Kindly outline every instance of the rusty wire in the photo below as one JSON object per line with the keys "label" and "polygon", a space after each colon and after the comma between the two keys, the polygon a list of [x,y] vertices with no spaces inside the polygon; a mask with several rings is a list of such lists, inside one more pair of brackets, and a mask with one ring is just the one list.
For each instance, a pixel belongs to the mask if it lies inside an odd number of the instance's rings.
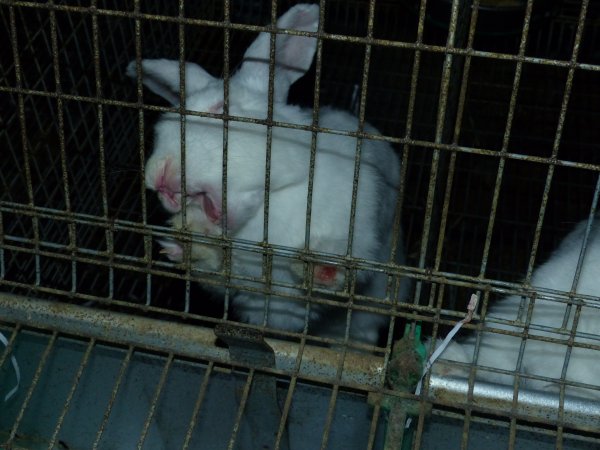
{"label": "rusty wire", "polygon": [[[183,0],[179,2],[177,16],[142,13],[140,0],[136,0],[132,11],[99,8],[97,0],[91,0],[90,7],[36,2],[0,0],[0,6],[7,6],[13,65],[5,70],[15,72],[15,85],[0,85],[0,93],[14,96],[17,101],[11,120],[18,120],[27,202],[1,201],[0,206],[0,251],[33,256],[35,264],[33,283],[5,279],[5,257],[0,253],[0,287],[22,289],[35,294],[115,306],[137,315],[148,312],[210,325],[228,323],[229,290],[241,289],[266,295],[265,312],[272,294],[307,305],[304,331],[274,333],[299,343],[285,369],[248,369],[228,448],[235,447],[253,381],[262,372],[287,379],[288,383],[281,419],[275,437],[275,449],[283,446],[285,430],[298,384],[306,381],[328,383],[330,398],[320,448],[327,448],[340,392],[345,388],[399,395],[382,387],[381,377],[348,381],[348,366],[360,359],[352,350],[377,351],[377,364],[385,369],[390,356],[393,330],[389,331],[385,348],[348,343],[351,311],[370,311],[388,315],[392,320],[431,323],[436,337],[440,325],[451,325],[462,314],[442,308],[446,288],[461,287],[484,292],[484,315],[491,294],[518,294],[530,297],[523,331],[515,332],[494,328],[497,320],[464,327],[521,337],[517,370],[521,365],[527,340],[560,343],[569,338],[562,378],[558,420],[540,421],[556,427],[550,431],[525,425],[517,414],[508,415],[509,445],[515,446],[518,431],[526,430],[555,435],[558,449],[570,435],[565,415],[565,384],[565,374],[572,348],[588,348],[600,351],[600,343],[573,342],[582,305],[599,307],[597,297],[574,295],[585,249],[580,257],[571,294],[529,287],[556,168],[563,167],[596,173],[597,178],[587,231],[595,214],[600,193],[600,163],[558,158],[575,73],[580,72],[599,73],[600,66],[577,61],[589,0],[583,0],[570,60],[564,61],[525,55],[534,0],[528,0],[517,54],[475,50],[474,41],[480,1],[475,0],[468,22],[468,37],[465,46],[454,40],[465,24],[459,20],[460,0],[454,0],[446,45],[430,45],[423,41],[427,0],[420,1],[416,42],[407,42],[376,38],[374,31],[375,0],[369,2],[366,36],[350,36],[329,32],[324,28],[325,2],[320,1],[320,25],[316,32],[276,31],[277,0],[270,1],[270,25],[258,26],[231,22],[231,2],[224,2],[224,21],[186,17]],[[185,116],[213,117],[223,120],[223,234],[217,238],[192,236],[185,230],[178,232],[150,224],[144,173],[148,129],[145,116],[149,112],[174,112],[180,115],[181,147],[181,190],[185,196]],[[407,165],[413,152],[427,150],[432,158],[419,259],[415,267],[395,264],[395,249],[387,261],[379,263],[351,256],[362,139],[383,140],[402,148],[402,176],[394,222],[394,245],[401,237],[400,226],[405,207]],[[528,161],[548,168],[524,283],[497,280],[486,274],[507,161]],[[317,134],[322,132],[354,137],[357,143],[347,255],[333,256],[311,250],[309,242]],[[484,245],[477,276],[448,272],[443,267],[443,253],[457,159],[460,155],[493,158],[497,165]],[[271,145],[273,126],[301,130],[312,133],[304,249],[291,249],[270,245],[268,228]],[[229,122],[263,124],[267,131],[263,242],[258,244],[233,240],[227,232],[227,158]],[[508,151],[523,69],[526,64],[566,69],[567,76],[551,153],[548,157],[527,155],[525,151]],[[516,65],[500,151],[460,144],[472,59],[477,58],[510,62]],[[318,37],[312,123],[307,126],[277,122],[273,118],[274,60],[277,33]],[[378,47],[409,50],[414,53],[404,137],[364,133],[372,48]],[[359,125],[356,131],[329,130],[318,126],[325,41],[358,44],[365,50],[360,82]],[[230,34],[237,31],[270,33],[269,108],[265,120],[229,115]],[[140,171],[136,181],[142,215],[139,221],[116,219],[110,216],[105,113],[112,107],[137,113],[137,141]],[[185,108],[185,61],[186,26],[199,26],[224,32],[224,114],[199,113]],[[69,179],[66,131],[72,119],[64,113],[68,101],[92,108],[96,116],[101,213],[95,215],[79,212],[72,204],[73,187]],[[164,107],[145,104],[140,63],[143,57],[142,24],[148,23],[177,25],[180,69],[179,107]],[[63,210],[36,204],[26,101],[31,98],[55,103],[61,185],[52,188],[64,202]],[[104,97],[99,18],[133,20],[137,73],[136,102]],[[93,92],[83,96],[65,92],[61,81],[67,72],[59,57],[61,51],[56,15],[90,17],[93,55]],[[309,281],[315,263],[324,261],[346,268],[385,273],[389,278],[386,299],[369,299],[354,293],[354,283],[334,301]],[[16,9],[47,10],[50,39],[40,30],[52,59],[52,66],[38,71],[53,74],[54,86],[49,86],[44,75],[32,87],[25,86],[19,45],[33,48],[33,35],[19,43]],[[312,304],[348,309],[343,349],[334,356],[326,352],[332,365],[327,376],[306,373],[303,364],[316,350],[313,344],[328,345],[340,343],[331,339],[308,336],[308,318]],[[444,56],[434,135],[432,141],[414,137],[414,115],[424,52]],[[152,247],[156,238],[174,236],[183,241],[188,263],[193,242],[215,245],[225,248],[224,272],[193,271],[189,263],[178,265],[152,259]],[[97,449],[136,345],[167,353],[160,380],[153,396],[138,444],[143,446],[171,367],[177,359],[176,348],[147,346],[131,341],[94,444]],[[567,305],[563,327],[552,336],[528,336],[525,328],[545,330],[530,324],[536,297]],[[227,288],[223,316],[210,319],[190,312],[192,282],[200,282]],[[167,311],[151,304],[153,277],[167,277],[185,282],[185,304],[181,311]],[[201,359],[206,366],[183,446],[191,446],[193,431],[202,409],[210,380],[219,365],[233,363],[217,351]],[[115,272],[122,271],[145,275],[147,295],[145,304],[134,304],[114,294]],[[109,270],[108,295],[77,292],[79,263]],[[293,257],[305,262],[305,280],[296,286],[271,279],[274,257]],[[262,275],[256,279],[232,274],[230,257],[235,248],[263,255]],[[468,447],[471,422],[495,421],[478,416],[473,396],[475,368],[471,369],[466,403],[459,413],[434,412],[463,420],[462,448]],[[71,264],[70,287],[46,285],[42,279],[41,258],[50,258]],[[413,303],[386,308],[399,276],[419,282]],[[55,442],[97,338],[107,339],[106,335],[92,336],[50,441]],[[59,333],[54,330],[10,435],[13,440]],[[106,238],[104,251],[78,246],[77,230],[81,226],[97,227]],[[115,235],[122,232],[141,236],[144,253],[134,256],[121,251],[115,244]],[[32,234],[22,236],[7,229],[4,214],[18,214],[31,225]],[[45,238],[40,224],[47,219],[67,228],[67,242]],[[421,404],[415,447],[419,448],[426,423],[425,406],[429,401],[426,388]],[[371,415],[368,448],[373,448],[381,411],[377,404]],[[5,363],[22,325],[16,325],[0,364]],[[513,389],[513,410],[517,408],[521,377],[516,373]],[[419,301],[421,285],[433,285],[428,301]],[[308,289],[308,295],[283,293],[282,288]],[[426,263],[431,243],[435,241],[433,264]],[[567,330],[567,319],[573,307],[576,313],[572,326]],[[461,65],[461,79],[452,79],[452,69]],[[268,319],[265,313],[262,327],[241,326],[245,329],[264,329]],[[451,109],[454,93],[458,101],[454,117]],[[246,281],[261,282],[263,287],[248,287]],[[34,326],[49,327],[41,318]],[[233,361],[238,369],[248,367]],[[116,338],[110,344],[124,344]],[[438,226],[433,215],[440,214]],[[529,378],[550,381],[542,376]],[[448,176],[443,181],[445,163]]]}

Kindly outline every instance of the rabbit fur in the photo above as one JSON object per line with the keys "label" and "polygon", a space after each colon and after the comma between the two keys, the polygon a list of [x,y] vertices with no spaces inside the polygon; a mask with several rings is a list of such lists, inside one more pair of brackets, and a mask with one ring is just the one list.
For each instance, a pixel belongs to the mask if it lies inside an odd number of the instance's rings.
{"label": "rabbit fur", "polygon": [[[533,271],[531,286],[569,293],[573,286],[575,273],[583,242],[587,221],[578,224],[562,242],[549,260]],[[552,331],[529,328],[528,336],[542,336],[556,338],[562,336],[564,343],[553,343],[527,338],[521,365],[520,373],[560,380],[567,351],[567,340],[573,325],[576,308],[575,303],[571,308],[565,329],[568,334],[558,334]],[[519,352],[522,341],[520,337],[482,331],[476,365],[512,371],[517,370]],[[580,295],[600,297],[600,220],[594,220],[589,236],[580,276],[574,292]],[[566,373],[565,380],[600,386],[600,351],[573,346]],[[485,322],[490,327],[521,333],[525,325],[528,309],[531,305],[531,299],[514,295],[503,299],[491,306],[486,315],[486,319],[520,320],[523,326]],[[567,311],[567,303],[538,298],[532,306],[531,324],[560,330]],[[600,299],[586,302],[581,311],[576,329],[575,342],[599,345],[600,341],[582,336],[583,333],[600,336]],[[452,342],[440,357],[446,360],[472,363],[474,357],[476,337],[471,335],[464,343]],[[560,386],[556,382],[521,377],[520,386],[537,390],[556,392]],[[511,375],[478,370],[476,379],[503,384],[512,384],[514,379]],[[466,371],[439,360],[434,366],[434,372],[444,374],[467,375]],[[582,387],[566,386],[566,393],[573,395],[600,398],[600,390],[586,389]]]}
{"label": "rabbit fur", "polygon": [[[225,225],[228,237],[261,243],[264,239],[265,187],[268,130],[266,125],[243,121],[229,120],[227,135],[226,222],[222,210],[224,122],[221,117],[185,116],[185,171],[181,166],[181,115],[169,112],[163,114],[155,127],[153,151],[145,166],[146,188],[156,191],[166,210],[173,214],[171,221],[173,227],[211,236],[221,236]],[[340,256],[347,256],[357,138],[321,132],[317,135],[309,243],[308,249]],[[268,223],[268,244],[299,249],[305,249],[307,202],[312,135],[310,131],[273,126],[270,162]],[[389,144],[383,141],[364,139],[362,143],[351,256],[388,263],[391,252],[393,223],[400,172],[399,158]],[[318,40],[314,37],[286,34],[276,34],[272,112],[274,121],[306,126],[312,125],[312,110],[286,103],[289,87],[310,68]],[[228,114],[237,117],[266,120],[268,108],[270,33],[262,32],[246,51],[241,67],[229,80]],[[288,298],[302,294],[301,288],[272,286],[281,296],[271,295],[267,306],[264,295],[238,290],[231,300],[234,315],[244,322],[300,332],[305,325],[306,303]],[[224,105],[223,80],[214,78],[197,64],[185,63],[185,109],[221,115]],[[180,104],[180,69],[178,61],[144,59],[140,68],[144,85],[176,106]],[[279,18],[276,28],[316,32],[319,18],[318,5],[298,4]],[[385,316],[354,310],[350,327],[351,338],[371,343],[376,341],[379,329],[387,320]],[[233,249],[231,275],[263,278],[262,254]],[[319,110],[318,126],[336,130],[357,132],[358,119],[345,111],[324,107]],[[271,277],[272,281],[291,284],[303,281],[304,263],[274,256]],[[221,270],[223,250],[196,243],[191,248],[192,263],[197,270]],[[333,265],[315,264],[314,285],[335,290],[345,284],[345,269]],[[359,292],[381,298],[385,295],[386,276],[360,270],[356,276]],[[336,324],[331,310],[312,304],[308,316],[311,322],[323,322],[321,329],[345,329],[345,314],[339,314],[341,322]],[[178,241],[162,241],[163,251],[172,260],[181,261],[184,253]],[[402,244],[399,236],[396,262],[404,263]],[[128,76],[137,77],[136,62],[132,60],[127,69]],[[364,132],[378,134],[376,129],[365,123]],[[406,298],[408,286],[403,282],[400,297]],[[184,202],[186,212],[185,225],[181,208]],[[259,282],[243,281],[248,285],[261,286]]]}

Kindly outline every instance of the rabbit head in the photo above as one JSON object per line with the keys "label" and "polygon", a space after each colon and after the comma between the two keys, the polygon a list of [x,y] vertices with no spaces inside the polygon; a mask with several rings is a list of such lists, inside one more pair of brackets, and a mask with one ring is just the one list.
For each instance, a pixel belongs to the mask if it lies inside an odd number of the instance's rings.
{"label": "rabbit head", "polygon": [[[145,168],[145,181],[147,188],[156,191],[164,207],[173,214],[180,212],[184,202],[187,208],[199,209],[192,217],[203,214],[201,221],[214,224],[214,231],[224,225],[231,231],[235,231],[263,205],[266,168],[267,126],[250,122],[229,121],[224,132],[224,120],[217,116],[224,111],[224,80],[213,77],[197,64],[186,63],[184,71],[185,83],[185,109],[217,115],[213,117],[164,113],[155,127],[154,148]],[[269,84],[271,34],[263,31],[246,51],[241,67],[229,80],[228,114],[235,116],[263,120],[267,119]],[[304,114],[297,107],[286,104],[289,87],[309,69],[316,49],[316,38],[278,33],[275,40],[273,99],[273,114],[285,121],[294,121],[294,115]],[[127,74],[135,79],[140,69],[143,84],[175,106],[180,106],[180,61],[158,59],[154,60],[142,60],[140,68],[134,60],[127,66]],[[287,11],[277,22],[277,28],[314,32],[318,29],[318,5],[299,4]],[[278,171],[270,175],[270,189],[276,189],[294,182],[293,169],[288,172]],[[295,146],[306,147],[306,138],[292,132],[288,138],[286,154],[291,156],[286,164],[293,167]],[[222,219],[223,186],[226,190],[227,218],[226,224]],[[224,181],[223,160],[225,141],[227,151],[226,176]],[[183,119],[185,123],[184,145],[181,132]],[[182,168],[182,154],[185,162]]]}

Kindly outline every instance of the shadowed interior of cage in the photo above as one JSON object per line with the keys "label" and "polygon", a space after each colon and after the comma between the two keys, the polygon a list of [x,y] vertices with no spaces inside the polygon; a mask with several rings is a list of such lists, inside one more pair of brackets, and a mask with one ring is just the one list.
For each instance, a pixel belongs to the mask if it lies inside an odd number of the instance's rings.
{"label": "shadowed interior of cage", "polygon": [[[93,102],[68,99],[61,104],[64,125],[59,132],[57,102],[50,96],[25,96],[23,102],[33,199],[29,199],[25,171],[3,171],[3,200],[64,210],[67,187],[72,212],[142,222],[138,115],[135,110],[107,105],[100,110]],[[126,18],[97,16],[98,50],[93,49],[91,16],[82,13],[57,13],[57,42],[62,92],[77,96],[135,100],[135,86],[123,76],[124,64],[133,57],[134,21]],[[475,276],[479,273],[500,158],[463,152],[457,155],[439,270]],[[513,281],[525,276],[548,169],[547,164],[517,159],[506,160],[485,275],[493,279]],[[525,64],[521,77],[516,108],[507,152],[549,158],[555,136],[567,69]],[[516,62],[473,57],[458,146],[495,150],[501,150]],[[396,138],[405,137],[414,53],[412,49],[373,47],[365,116],[386,135]],[[541,261],[575,222],[584,217],[594,191],[596,175],[595,171],[557,166],[553,175],[539,250]],[[597,139],[597,74],[581,72],[575,81],[557,157],[568,161],[598,163],[593,147]],[[17,9],[16,17],[23,72],[22,87],[44,92],[55,91],[50,23],[47,10]],[[320,103],[356,109],[356,91],[360,86],[364,52],[361,45],[326,41],[321,80]],[[408,163],[403,218],[408,259],[414,264],[420,251],[433,148],[406,145],[405,156]],[[411,120],[412,139],[433,142],[443,54],[422,52]],[[148,296],[146,275],[79,262],[75,291],[100,296],[109,284],[127,300],[144,301]],[[57,288],[69,289],[74,282],[69,259],[44,258],[18,250],[4,250],[16,282],[31,284],[34,264],[44,265],[39,275]],[[223,31],[217,28],[190,26],[186,28],[186,58],[198,61],[218,75],[222,71]],[[375,36],[409,42],[415,32],[417,13],[401,3],[380,2],[376,11]],[[3,219],[8,236],[30,240],[36,227],[41,241],[69,245],[67,222],[40,218],[34,228],[29,217],[7,212]],[[177,58],[178,27],[168,21],[142,21],[142,56]],[[362,2],[332,3],[327,16],[331,32],[348,35],[362,34],[367,5]],[[24,167],[19,116],[11,115],[6,124],[3,143],[10,156],[3,161],[7,167]],[[77,247],[106,252],[106,230],[78,223],[75,228]],[[232,4],[232,19],[245,23],[264,23],[271,11],[260,2]],[[112,246],[122,254],[141,257],[144,253],[144,239],[140,233],[112,232]],[[170,278],[153,279],[154,294],[163,305],[176,307],[182,292]],[[532,29],[530,54],[551,57],[568,55],[569,42],[558,42],[554,48],[536,48],[535,35],[546,31]],[[222,20],[223,8],[208,1],[205,6],[186,9],[187,16]],[[314,82],[308,76],[290,95],[292,101],[310,104]],[[240,33],[242,37],[231,45],[230,66],[233,71],[252,34]],[[146,196],[148,221],[165,224],[156,200],[149,192]],[[428,44],[444,44],[446,29],[430,25],[423,40]],[[491,38],[496,51],[516,52],[520,36],[515,32],[502,40],[503,47]],[[449,286],[449,307],[461,310],[468,295]],[[157,115],[150,112],[144,122],[144,144],[147,154],[152,144],[151,126]],[[3,93],[7,104],[17,107],[17,94]],[[14,80],[14,64],[3,73],[7,82]],[[144,100],[153,105],[158,101],[144,92]],[[94,51],[99,51],[98,68],[94,68]],[[96,69],[102,92],[96,93]],[[176,8],[160,14],[177,14]],[[483,36],[480,46],[490,45]],[[8,46],[5,57],[12,59]]]}
{"label": "shadowed interior of cage", "polygon": [[[163,225],[166,218],[153,194],[145,193],[140,176],[140,147],[148,154],[152,144],[152,127],[158,112],[145,110],[142,122],[136,108],[120,106],[119,101],[137,102],[136,85],[124,76],[125,65],[135,57],[135,21],[132,17],[56,10],[56,41],[48,9],[24,8],[14,9],[20,66],[20,87],[35,93],[0,92],[3,106],[20,114],[3,114],[0,144],[6,157],[0,162],[3,244],[2,286],[15,291],[82,301],[120,300],[119,306],[129,311],[126,301],[182,311],[186,298],[207,295],[161,258],[150,238],[136,225],[146,221]],[[594,147],[599,140],[600,98],[598,72],[581,70],[575,74],[559,145],[554,146],[569,67],[527,63],[523,65],[509,139],[503,144],[517,63],[515,59],[472,57],[458,146],[489,150],[485,152],[457,151],[454,172],[441,172],[440,178],[452,180],[438,270],[447,273],[516,282],[526,275],[538,220],[544,216],[536,261],[544,260],[574,223],[588,215],[598,176],[597,170],[574,164],[557,164],[549,160],[555,147],[554,160],[598,165],[600,158]],[[434,147],[417,144],[434,142],[444,53],[422,50],[416,88],[410,93],[415,54],[414,48],[373,46],[364,114],[385,136],[404,139],[409,116],[412,122],[409,138],[418,142],[396,146],[408,165],[402,214],[409,266],[418,265]],[[319,102],[354,110],[361,84],[364,44],[325,40]],[[532,20],[526,55],[567,61],[571,56],[578,9],[570,16],[566,1],[563,9],[548,17],[538,4]],[[404,2],[379,1],[376,8],[374,34],[381,39],[415,42],[419,12]],[[197,61],[217,75],[221,74],[223,61],[223,30],[217,27],[185,25],[185,59]],[[141,56],[178,59],[179,26],[172,20],[140,20]],[[345,35],[364,36],[368,3],[356,1],[328,3],[326,31]],[[516,30],[501,30],[487,36],[484,29],[476,38],[477,49],[517,54],[521,26]],[[269,4],[250,2],[232,2],[231,21],[261,25],[270,19]],[[448,10],[430,8],[423,38],[424,44],[445,46],[447,30],[438,16],[449,18]],[[450,282],[444,286],[443,309],[462,311],[472,288]],[[499,163],[505,164],[485,271],[480,272]],[[186,5],[186,16],[217,21],[224,19],[221,1]],[[598,63],[596,26],[586,29],[578,62]],[[231,31],[230,70],[234,69],[254,33]],[[12,47],[2,48],[3,71],[0,81],[4,87],[18,85]],[[290,93],[293,101],[310,105],[314,80],[307,77]],[[223,305],[192,301],[190,310],[204,316],[223,317]],[[176,18],[178,7],[141,3],[142,12]],[[132,11],[132,4],[106,1],[101,6],[111,11]],[[4,4],[2,33],[11,41],[11,24]],[[57,92],[54,69],[60,67],[62,100],[46,93]],[[149,275],[144,257],[151,250],[156,271]],[[550,166],[553,171],[547,203],[542,202]],[[159,104],[159,100],[143,92],[144,104]],[[101,106],[94,103],[94,97],[110,100]],[[511,157],[500,158],[503,145]],[[106,225],[107,220],[121,221],[119,226]],[[415,97],[414,108],[408,108],[411,95]],[[287,9],[285,2],[279,2],[279,12]],[[444,127],[454,128],[455,116]],[[435,199],[441,212],[443,199]],[[143,122],[143,141],[138,136]]]}

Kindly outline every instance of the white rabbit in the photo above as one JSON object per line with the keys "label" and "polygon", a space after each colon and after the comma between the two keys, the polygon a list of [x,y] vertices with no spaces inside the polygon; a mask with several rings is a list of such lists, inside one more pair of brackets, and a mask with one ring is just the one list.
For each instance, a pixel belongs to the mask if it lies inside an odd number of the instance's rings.
{"label": "white rabbit", "polygon": [[[542,336],[561,339],[565,342],[554,343],[537,340],[530,337],[526,340],[520,373],[560,380],[567,350],[567,340],[572,329],[576,306],[572,304],[565,330],[567,334],[560,334],[547,330],[529,328],[529,336]],[[575,273],[582,246],[587,221],[578,224],[564,240],[548,261],[534,271],[531,281],[532,286],[570,293],[573,286]],[[518,337],[483,331],[476,365],[512,371],[516,371],[522,338]],[[600,221],[596,220],[593,224],[588,240],[582,268],[575,292],[581,295],[600,297]],[[573,346],[565,378],[567,381],[584,383],[600,387],[600,351]],[[514,321],[519,320],[521,327],[487,321],[486,326],[521,333],[526,322],[530,299],[523,299],[519,296],[514,295],[503,299],[490,307],[486,317]],[[600,298],[582,307],[576,330],[575,342],[600,345]],[[537,298],[533,306],[530,324],[555,329],[562,328],[567,308],[567,303]],[[463,344],[452,342],[442,355],[442,359],[464,362],[473,361],[476,336],[471,336]],[[557,391],[559,387],[557,383],[521,377],[520,386],[537,390]],[[512,384],[514,379],[510,375],[478,370],[476,379],[503,384]],[[566,394],[600,397],[600,390],[566,386]],[[466,375],[454,366],[441,361],[434,365],[434,372]],[[582,332],[596,337],[596,339],[581,336]]]}
{"label": "white rabbit", "polygon": [[[182,200],[180,114],[164,113],[156,126],[154,150],[146,165],[146,187],[157,192],[165,208],[173,214],[172,225],[182,229],[181,203],[185,200],[187,230],[218,237],[222,232],[222,180],[224,124],[222,119],[187,115],[185,119],[185,199]],[[321,132],[317,136],[309,249],[341,256],[347,255],[357,138]],[[268,243],[298,249],[305,248],[307,202],[312,132],[275,126],[272,130],[268,227]],[[388,142],[364,139],[362,145],[351,256],[387,262],[391,251],[391,234],[400,174],[399,159]],[[263,242],[267,131],[266,125],[230,120],[227,133],[227,232],[229,237],[256,242]],[[238,292],[232,300],[233,311],[242,321],[296,331],[304,329],[306,302],[283,297],[302,295],[302,291],[290,286],[302,280],[303,264],[281,257],[274,257],[271,280],[286,283],[291,287],[272,287],[284,296],[272,296],[266,309],[264,295],[248,292]],[[317,38],[277,33],[274,67],[273,121],[310,126],[313,111],[286,103],[289,87],[309,69],[316,49]],[[246,51],[241,67],[229,80],[229,115],[267,120],[269,77],[270,33],[262,32]],[[212,77],[198,65],[185,63],[185,109],[216,114],[224,113],[223,80]],[[180,70],[178,60],[143,60],[141,68],[145,85],[175,105],[179,105]],[[277,28],[316,32],[320,10],[317,5],[299,4],[287,11],[277,22]],[[384,316],[355,311],[352,316],[351,331],[353,338],[369,342],[377,340],[378,328],[387,320]],[[234,249],[232,253],[232,274],[263,278],[262,254]],[[358,131],[358,119],[345,112],[325,107],[319,110],[319,126],[335,130]],[[314,272],[314,284],[337,289],[345,283],[345,269],[330,264],[316,264]],[[191,247],[194,268],[208,270],[220,270],[221,250],[198,244]],[[360,292],[382,298],[385,293],[385,276],[360,271],[357,278]],[[173,260],[181,261],[183,251],[177,242],[163,242],[164,252]],[[310,319],[331,322],[333,316],[323,317],[323,308],[311,305]],[[131,61],[126,74],[136,78],[136,63]],[[399,243],[397,262],[404,262],[403,249]],[[372,126],[365,124],[364,132],[378,133]],[[407,283],[403,283],[402,296],[406,296]],[[324,328],[334,328],[334,323],[325,323]]]}

